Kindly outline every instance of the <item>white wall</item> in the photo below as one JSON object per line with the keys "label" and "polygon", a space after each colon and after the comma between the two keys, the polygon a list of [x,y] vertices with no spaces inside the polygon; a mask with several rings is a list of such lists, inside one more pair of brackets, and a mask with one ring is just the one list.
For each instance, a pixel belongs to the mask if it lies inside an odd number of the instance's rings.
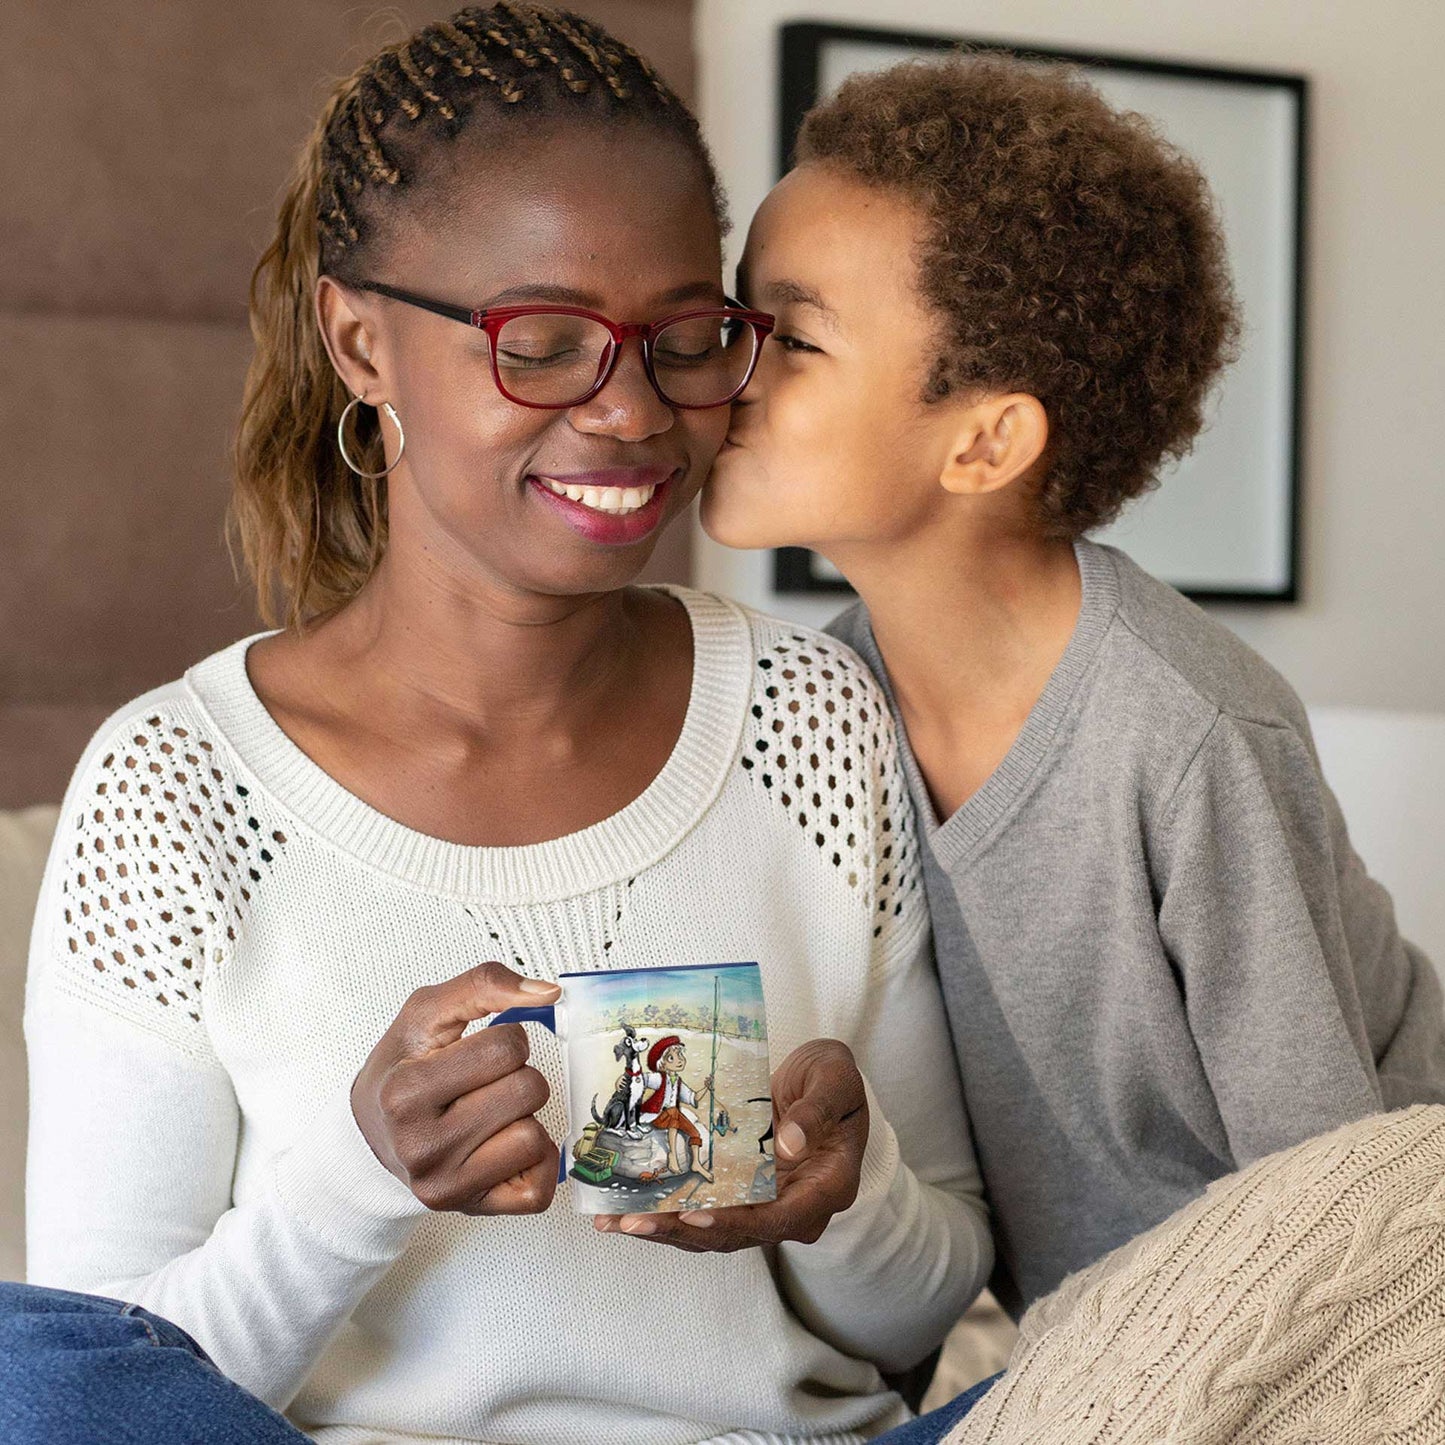
{"label": "white wall", "polygon": [[1440,838],[1445,822],[1445,716],[1347,707],[1311,707],[1310,718],[1323,769],[1345,815],[1353,845],[1371,874],[1391,891],[1400,932],[1423,948],[1445,980],[1445,869]]}
{"label": "white wall", "polygon": [[[1308,703],[1445,711],[1445,247],[1445,5],[1428,0],[1072,0],[911,0],[697,0],[701,116],[732,198],[739,249],[748,218],[774,179],[778,25],[788,19],[824,20],[1305,73],[1313,80],[1307,266],[1302,602],[1293,606],[1221,605],[1212,610],[1288,676]],[[808,621],[826,620],[836,603],[771,596],[767,555],[727,553],[699,536],[696,559],[699,583]]]}

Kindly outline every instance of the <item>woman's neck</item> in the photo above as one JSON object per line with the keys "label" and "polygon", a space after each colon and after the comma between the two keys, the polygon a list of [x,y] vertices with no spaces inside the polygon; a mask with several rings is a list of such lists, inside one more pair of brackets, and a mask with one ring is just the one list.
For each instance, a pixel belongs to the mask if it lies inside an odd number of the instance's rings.
{"label": "woman's neck", "polygon": [[1071,543],[1010,535],[965,538],[912,536],[897,552],[834,558],[868,606],[873,630],[914,752],[940,817],[945,819],[983,785],[1012,745],[1067,647],[1079,616],[1082,586]]}
{"label": "woman's neck", "polygon": [[657,601],[633,589],[566,597],[526,593],[500,586],[459,585],[431,561],[388,555],[360,595],[327,627],[335,630],[329,650],[357,672],[370,694],[437,727],[455,726],[472,735],[584,726],[640,668]]}
{"label": "woman's neck", "polygon": [[456,580],[431,557],[410,564],[397,548],[349,605],[301,638],[289,633],[257,644],[247,656],[252,685],[284,732],[343,787],[400,823],[431,836],[474,845],[523,846],[576,832],[620,811],[641,794],[663,768],[680,734],[687,711],[692,672],[692,636],[686,610],[666,595],[637,588],[565,599]]}

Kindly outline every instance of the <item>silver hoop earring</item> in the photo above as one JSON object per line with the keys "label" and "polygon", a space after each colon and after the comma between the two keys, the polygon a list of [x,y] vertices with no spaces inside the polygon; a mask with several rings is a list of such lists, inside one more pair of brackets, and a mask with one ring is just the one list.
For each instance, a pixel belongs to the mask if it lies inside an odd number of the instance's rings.
{"label": "silver hoop earring", "polygon": [[399,445],[395,460],[388,466],[377,472],[366,472],[357,466],[348,453],[344,433],[347,418],[355,407],[363,403],[364,397],[358,396],[352,399],[344,409],[338,422],[337,435],[338,448],[345,464],[357,475],[366,479],[378,479],[386,476],[401,460],[405,444],[404,432],[396,411],[389,402],[384,402],[381,407],[398,431]]}

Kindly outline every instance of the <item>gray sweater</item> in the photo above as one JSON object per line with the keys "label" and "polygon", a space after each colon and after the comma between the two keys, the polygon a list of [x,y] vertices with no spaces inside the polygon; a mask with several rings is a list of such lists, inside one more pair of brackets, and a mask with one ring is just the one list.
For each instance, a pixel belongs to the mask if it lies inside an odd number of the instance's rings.
{"label": "gray sweater", "polygon": [[[906,738],[903,755],[924,835],[926,880],[943,989],[997,1238],[996,1295],[1014,1315],[1076,1271],[1193,1200],[1210,1181],[1279,1149],[1384,1108],[1445,1100],[1445,1002],[1429,960],[1398,934],[1388,893],[1367,875],[1321,772],[1302,704],[1282,678],[1224,627],[1113,548],[1079,542],[1083,602],[1073,639],[1008,754],[982,788],[940,826]],[[855,606],[829,629],[859,652],[889,689],[865,609]]]}

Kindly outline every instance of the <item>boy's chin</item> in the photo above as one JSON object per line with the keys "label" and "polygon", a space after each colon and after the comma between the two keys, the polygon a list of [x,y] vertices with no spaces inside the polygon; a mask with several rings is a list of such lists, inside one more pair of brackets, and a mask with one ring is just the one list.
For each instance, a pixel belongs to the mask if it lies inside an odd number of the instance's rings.
{"label": "boy's chin", "polygon": [[725,505],[710,506],[705,491],[698,516],[703,530],[711,540],[723,546],[738,550],[755,550],[797,545],[803,545],[780,533],[775,524],[770,525],[770,519],[756,510]]}
{"label": "boy's chin", "polygon": [[755,515],[756,509],[737,505],[737,501],[726,498],[723,487],[716,487],[711,481],[703,487],[699,508],[699,521],[705,534],[714,542],[731,548],[744,549],[773,545],[765,541],[753,540],[763,519]]}

